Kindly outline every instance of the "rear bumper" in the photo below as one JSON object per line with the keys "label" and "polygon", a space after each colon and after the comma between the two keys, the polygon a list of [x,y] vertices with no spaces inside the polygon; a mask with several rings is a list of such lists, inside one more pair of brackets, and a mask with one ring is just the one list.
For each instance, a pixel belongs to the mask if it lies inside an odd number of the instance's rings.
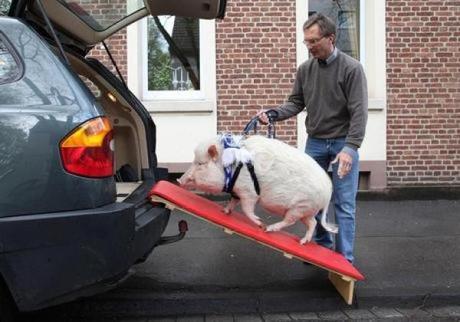
{"label": "rear bumper", "polygon": [[91,295],[108,289],[116,285],[128,272],[132,265],[145,257],[158,242],[168,222],[170,211],[164,208],[153,207],[147,203],[142,209],[134,209],[133,204],[115,203],[95,209],[59,213],[0,218],[0,267],[1,273],[20,311],[34,310],[72,300],[83,295]]}

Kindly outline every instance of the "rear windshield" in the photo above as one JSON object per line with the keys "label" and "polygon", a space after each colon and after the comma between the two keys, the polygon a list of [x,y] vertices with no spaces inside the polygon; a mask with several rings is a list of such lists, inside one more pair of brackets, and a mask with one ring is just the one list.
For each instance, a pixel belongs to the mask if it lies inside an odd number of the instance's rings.
{"label": "rear windshield", "polygon": [[97,1],[79,0],[70,1],[68,0],[58,0],[94,30],[98,31],[102,31],[137,11],[145,7],[145,6],[142,0],[102,0]]}

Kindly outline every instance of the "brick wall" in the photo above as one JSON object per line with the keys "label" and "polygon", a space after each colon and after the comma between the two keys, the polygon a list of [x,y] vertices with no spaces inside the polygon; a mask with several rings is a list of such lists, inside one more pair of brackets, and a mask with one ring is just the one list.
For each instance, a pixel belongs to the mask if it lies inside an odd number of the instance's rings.
{"label": "brick wall", "polygon": [[[388,0],[386,13],[387,59],[387,186],[441,185],[446,186],[460,185],[460,1],[404,1]],[[216,23],[217,51],[217,131],[241,132],[247,122],[261,108],[275,107],[285,101],[291,91],[296,65],[295,34],[295,0],[229,0],[226,18]],[[126,33],[124,29],[106,41],[126,78]],[[297,140],[295,118],[277,125],[278,138],[295,145]],[[107,57],[99,46],[92,51],[91,56]],[[112,65],[105,58],[106,67]]]}
{"label": "brick wall", "polygon": [[[295,1],[289,0],[228,0],[226,19],[216,23],[217,99],[217,125],[218,131],[230,131],[234,133],[240,133],[253,115],[261,108],[271,108],[277,106],[286,100],[291,91],[296,69],[295,26]],[[277,137],[291,144],[296,144],[296,122],[293,118],[277,125]],[[266,127],[259,129],[265,133]]]}
{"label": "brick wall", "polygon": [[[127,39],[126,32],[126,28],[125,28],[108,38],[105,42],[115,61],[120,71],[126,82],[127,82],[127,52],[126,45]],[[99,44],[90,51],[89,56],[97,58],[103,64],[117,76],[118,75],[111,61],[102,44]]]}
{"label": "brick wall", "polygon": [[433,185],[460,185],[460,1],[404,1],[388,0],[386,13],[387,39],[387,94],[388,102],[387,125],[387,176],[389,186]]}
{"label": "brick wall", "polygon": [[[126,0],[100,0],[96,1],[92,0],[77,0],[78,4],[86,11],[90,13],[102,26],[107,27],[120,20],[120,17],[126,16],[127,9],[126,6]],[[121,73],[126,81],[127,73],[127,59],[126,44],[127,40],[126,35],[126,28],[124,28],[106,40],[105,42],[111,53]],[[88,55],[96,58],[118,76],[114,67],[102,44],[97,44]]]}

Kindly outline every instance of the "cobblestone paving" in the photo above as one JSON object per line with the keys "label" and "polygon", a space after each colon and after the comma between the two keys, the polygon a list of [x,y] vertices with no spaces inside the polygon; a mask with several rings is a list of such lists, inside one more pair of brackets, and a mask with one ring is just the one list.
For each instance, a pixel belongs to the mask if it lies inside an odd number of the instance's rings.
{"label": "cobblestone paving", "polygon": [[107,322],[111,321],[124,322],[272,322],[295,321],[450,321],[456,321],[460,322],[460,305],[456,306],[444,306],[417,308],[413,309],[387,308],[375,307],[368,309],[350,309],[333,311],[317,312],[305,312],[266,314],[212,314],[160,317],[119,318],[75,318],[54,320],[48,318],[45,320],[27,320],[27,322],[84,322]]}
{"label": "cobblestone paving", "polygon": [[322,312],[306,312],[267,314],[241,314],[209,315],[201,315],[185,316],[166,318],[154,318],[132,319],[119,320],[125,322],[174,322],[178,321],[195,322],[225,322],[229,321],[234,322],[272,322],[295,321],[394,321],[460,321],[460,305],[458,306],[450,306],[427,308],[408,309],[390,308],[352,309]]}

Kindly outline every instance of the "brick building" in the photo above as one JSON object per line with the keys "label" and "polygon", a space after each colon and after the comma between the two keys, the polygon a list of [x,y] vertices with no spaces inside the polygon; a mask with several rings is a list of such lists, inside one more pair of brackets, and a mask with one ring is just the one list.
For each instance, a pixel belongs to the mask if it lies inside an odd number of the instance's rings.
{"label": "brick building", "polygon": [[[339,16],[340,28],[348,29],[347,34],[355,37],[355,54],[364,66],[368,80],[369,94],[369,120],[366,137],[361,150],[361,188],[366,189],[417,186],[460,186],[460,1],[357,0],[353,1],[283,0],[228,0],[226,19],[219,21],[199,21],[199,58],[200,89],[193,91],[160,91],[149,88],[147,71],[150,63],[146,52],[151,44],[147,32],[149,24],[144,20],[113,36],[108,43],[132,91],[143,101],[157,124],[159,161],[173,172],[183,170],[192,159],[195,141],[222,131],[240,132],[257,110],[280,105],[289,96],[297,66],[309,56],[303,43],[302,24],[311,12],[322,11]],[[303,123],[305,115],[277,124],[277,137],[303,150],[306,135]],[[99,45],[92,54],[98,56]]]}

